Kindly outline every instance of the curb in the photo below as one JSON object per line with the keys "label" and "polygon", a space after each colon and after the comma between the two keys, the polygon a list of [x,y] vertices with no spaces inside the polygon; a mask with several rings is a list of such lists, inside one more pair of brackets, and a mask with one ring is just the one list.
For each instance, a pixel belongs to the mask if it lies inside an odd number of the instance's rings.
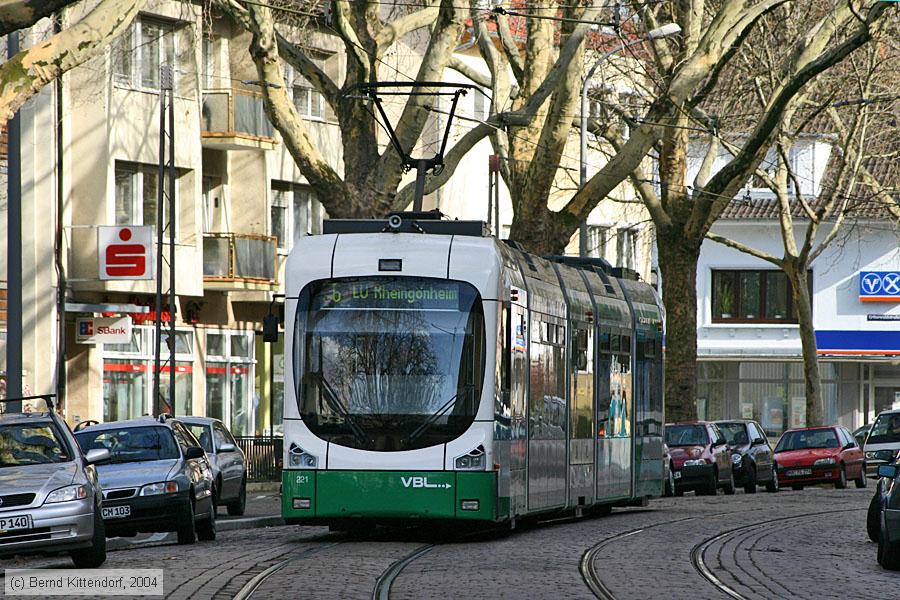
{"label": "curb", "polygon": [[[217,521],[216,528],[218,532],[281,526],[285,525],[281,515],[267,515],[258,517],[251,517]],[[134,540],[130,538],[116,537],[107,539],[107,551],[141,547],[150,544],[175,542],[178,536],[175,532],[153,534],[148,538]]]}
{"label": "curb", "polygon": [[281,486],[281,481],[273,481],[269,482],[247,482],[247,492],[252,493],[269,492],[276,493],[280,492]]}

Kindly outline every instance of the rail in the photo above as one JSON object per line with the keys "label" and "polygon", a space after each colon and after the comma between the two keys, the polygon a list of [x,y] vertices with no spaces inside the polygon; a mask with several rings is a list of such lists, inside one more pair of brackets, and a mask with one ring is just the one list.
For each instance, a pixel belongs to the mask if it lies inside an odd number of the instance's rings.
{"label": "rail", "polygon": [[248,481],[254,482],[273,481],[279,481],[281,477],[281,468],[283,452],[283,437],[257,436],[243,436],[235,438],[245,456]]}

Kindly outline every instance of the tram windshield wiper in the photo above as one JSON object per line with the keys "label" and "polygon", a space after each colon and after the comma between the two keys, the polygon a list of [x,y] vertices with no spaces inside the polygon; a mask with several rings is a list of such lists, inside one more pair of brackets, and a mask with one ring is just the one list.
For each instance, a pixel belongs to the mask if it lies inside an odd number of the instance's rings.
{"label": "tram windshield wiper", "polygon": [[356,422],[351,414],[347,409],[345,405],[321,372],[310,371],[308,374],[317,380],[319,388],[325,392],[325,399],[329,406],[342,417],[350,428],[354,436],[362,443],[367,443],[368,441],[362,429]]}
{"label": "tram windshield wiper", "polygon": [[455,406],[459,399],[468,396],[468,392],[471,392],[475,387],[474,383],[463,386],[463,389],[453,396],[435,412],[428,416],[406,439],[408,444],[416,440],[444,414]]}

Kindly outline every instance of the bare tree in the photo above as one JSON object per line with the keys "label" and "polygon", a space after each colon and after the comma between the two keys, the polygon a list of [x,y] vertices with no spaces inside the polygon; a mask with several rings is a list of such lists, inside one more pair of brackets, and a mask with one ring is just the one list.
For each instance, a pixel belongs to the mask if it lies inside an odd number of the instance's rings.
{"label": "bare tree", "polygon": [[[780,257],[713,232],[706,233],[709,239],[746,253],[777,266],[786,274],[798,320],[804,368],[807,425],[823,425],[824,413],[810,290],[807,275],[812,265],[830,245],[861,219],[894,220],[895,228],[900,222],[900,204],[886,193],[883,186],[868,170],[873,166],[894,160],[900,150],[897,116],[898,104],[896,94],[891,92],[897,65],[897,56],[886,52],[886,46],[880,43],[870,45],[819,85],[814,86],[798,96],[797,109],[787,111],[774,148],[772,163],[756,170],[756,176],[774,195],[777,201],[775,216],[779,221],[783,251]],[[813,134],[822,140],[824,133],[833,143],[828,180],[824,181],[816,198],[802,191],[811,187],[792,160],[792,150],[803,136]],[[834,102],[835,94],[857,93],[858,98]]]}
{"label": "bare tree", "polygon": [[[102,0],[82,18],[48,39],[20,52],[0,66],[0,119],[8,119],[30,98],[62,74],[101,54],[112,41],[127,29],[144,4],[146,0]],[[47,14],[47,7],[61,8],[73,2],[48,2],[34,9],[31,2],[7,2],[0,6],[0,27],[9,31],[30,26]]]}

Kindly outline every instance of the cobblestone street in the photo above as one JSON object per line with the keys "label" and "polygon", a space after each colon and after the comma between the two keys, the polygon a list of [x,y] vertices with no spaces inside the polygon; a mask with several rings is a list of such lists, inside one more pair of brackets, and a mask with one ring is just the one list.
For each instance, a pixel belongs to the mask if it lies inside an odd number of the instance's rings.
{"label": "cobblestone street", "polygon": [[[446,542],[443,536],[430,532],[387,532],[359,538],[317,527],[283,527],[221,532],[217,541],[188,547],[150,541],[110,553],[105,568],[131,568],[142,565],[163,566],[167,598],[355,598],[388,597],[397,599],[430,598],[592,598],[596,589],[601,597],[625,599],[713,599],[729,597],[721,588],[728,588],[734,598],[840,598],[895,599],[898,575],[882,570],[875,561],[876,545],[866,539],[864,513],[873,490],[815,488],[771,494],[673,498],[653,501],[648,508],[617,509],[608,517],[556,521],[520,528],[514,534],[481,536],[465,541]],[[67,558],[16,561],[15,567],[38,566],[70,568]]]}

